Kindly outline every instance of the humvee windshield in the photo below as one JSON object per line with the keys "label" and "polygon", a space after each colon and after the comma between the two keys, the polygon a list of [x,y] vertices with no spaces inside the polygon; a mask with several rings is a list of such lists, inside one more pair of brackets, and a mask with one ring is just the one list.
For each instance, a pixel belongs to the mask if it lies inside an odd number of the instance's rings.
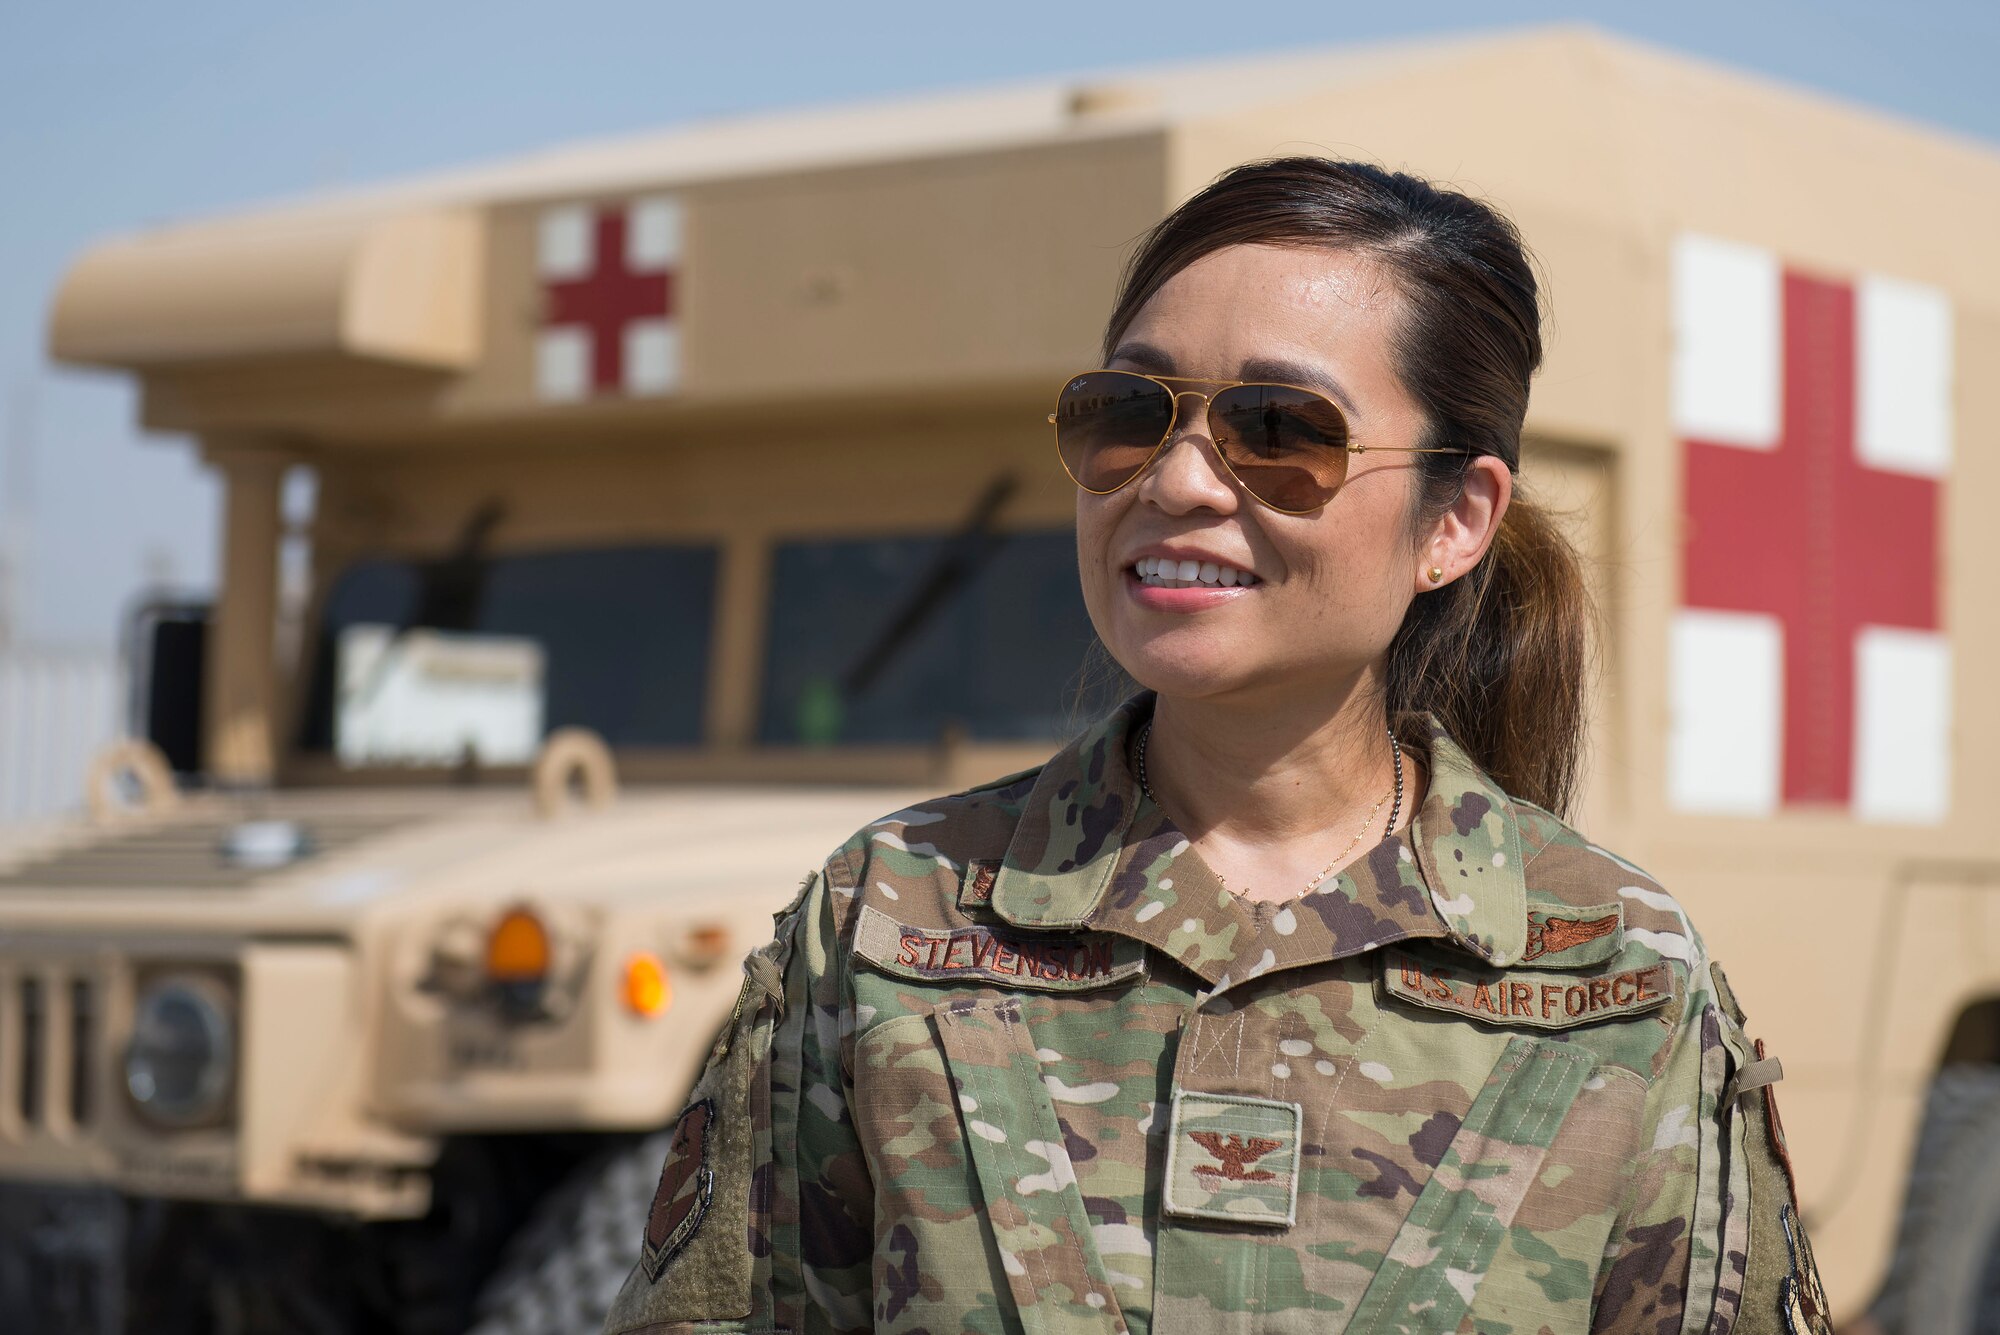
{"label": "humvee windshield", "polygon": [[333,748],[336,652],[341,632],[352,625],[380,623],[403,629],[419,627],[531,638],[545,649],[544,720],[547,728],[576,725],[595,729],[613,746],[687,746],[699,744],[719,557],[710,545],[643,545],[505,553],[481,558],[472,566],[370,558],[352,563],[333,583],[323,604],[302,739],[303,750],[325,752]]}
{"label": "humvee windshield", "polygon": [[[925,582],[950,550],[950,534],[784,542],[775,547],[758,737],[766,743],[830,742],[926,743],[953,721],[971,738],[998,740],[1060,739],[1066,730],[1070,690],[1093,634],[1077,581],[1074,531],[1067,529],[1002,533],[990,553],[975,553],[961,579],[922,602]],[[907,634],[889,646],[883,640],[907,622]]]}
{"label": "humvee windshield", "polygon": [[[970,554],[955,533],[786,540],[773,546],[757,736],[765,744],[930,743],[949,725],[970,739],[1059,740],[1068,728],[1074,686],[1092,633],[1077,584],[1073,532],[1067,528],[989,534]],[[301,738],[302,750],[333,750],[337,644],[346,628],[370,623],[530,638],[545,651],[544,725],[591,727],[615,747],[700,746],[707,670],[716,606],[719,553],[715,546],[654,544],[503,553],[441,562],[377,558],[355,561],[336,578],[322,603]]]}

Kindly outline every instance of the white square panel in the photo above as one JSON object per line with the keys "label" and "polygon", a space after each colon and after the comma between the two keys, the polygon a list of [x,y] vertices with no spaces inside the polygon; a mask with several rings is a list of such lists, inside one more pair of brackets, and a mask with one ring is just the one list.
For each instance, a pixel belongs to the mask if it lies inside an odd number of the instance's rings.
{"label": "white square panel", "polygon": [[533,638],[420,629],[403,631],[386,624],[355,624],[339,633],[336,651],[338,689],[335,707],[335,751],[344,766],[391,764],[456,764],[470,751],[483,765],[521,765],[532,760],[543,734],[546,649]]}
{"label": "white square panel", "polygon": [[1673,254],[1673,427],[1678,436],[1761,449],[1775,449],[1781,428],[1782,376],[1782,276],[1777,257],[1765,249],[1694,234],[1683,234],[1675,239]]}
{"label": "white square panel", "polygon": [[1869,274],[1857,286],[1857,450],[1863,462],[1874,467],[1932,477],[1944,477],[1952,457],[1953,327],[1951,304],[1941,289]]}
{"label": "white square panel", "polygon": [[546,280],[575,279],[588,274],[593,266],[595,245],[595,214],[589,207],[582,205],[568,205],[545,209],[538,220],[537,253],[538,272]]}
{"label": "white square panel", "polygon": [[1760,614],[1684,609],[1674,613],[1670,647],[1671,717],[1668,790],[1670,804],[1679,810],[1766,816],[1779,806],[1782,789],[1783,698],[1783,630],[1776,618]]}
{"label": "white square panel", "polygon": [[536,384],[539,397],[552,400],[578,400],[589,396],[592,379],[592,335],[587,328],[580,326],[561,326],[541,331],[536,341]]}
{"label": "white square panel", "polygon": [[672,267],[679,262],[681,253],[683,212],[679,200],[670,196],[652,196],[636,200],[630,205],[626,235],[626,261],[629,268],[640,271],[654,271]]}
{"label": "white square panel", "polygon": [[1871,626],[1862,628],[1855,647],[1856,708],[1852,807],[1858,817],[1871,821],[1941,824],[1949,813],[1951,711],[1951,673],[1949,640],[1941,633]]}
{"label": "white square panel", "polygon": [[624,388],[631,394],[658,394],[670,392],[677,387],[679,374],[679,327],[670,320],[646,319],[632,321],[623,329],[623,368]]}

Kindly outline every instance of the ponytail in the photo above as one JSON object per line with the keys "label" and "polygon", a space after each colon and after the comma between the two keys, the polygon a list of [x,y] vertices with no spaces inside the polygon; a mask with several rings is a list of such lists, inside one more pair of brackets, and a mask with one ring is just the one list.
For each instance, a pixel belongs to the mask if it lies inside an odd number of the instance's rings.
{"label": "ponytail", "polygon": [[1580,557],[1567,537],[1518,480],[1498,530],[1480,562],[1455,581],[1416,597],[1390,647],[1387,674],[1388,713],[1402,739],[1421,743],[1407,715],[1424,710],[1506,791],[1566,818],[1576,793],[1592,659],[1594,615]]}

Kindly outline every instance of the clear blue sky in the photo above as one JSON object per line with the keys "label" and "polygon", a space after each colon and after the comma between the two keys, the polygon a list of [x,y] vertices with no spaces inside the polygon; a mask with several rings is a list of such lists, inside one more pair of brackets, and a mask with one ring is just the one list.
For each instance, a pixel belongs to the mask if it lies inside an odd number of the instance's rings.
{"label": "clear blue sky", "polygon": [[605,0],[278,4],[230,0],[85,4],[0,0],[0,442],[25,437],[32,466],[0,470],[0,490],[26,478],[35,521],[23,630],[35,640],[108,643],[150,555],[197,588],[213,578],[215,494],[184,441],[140,436],[131,392],[118,378],[48,367],[41,346],[46,303],[69,257],[94,237],[169,219],[706,116],[1146,63],[1575,18],[1940,125],[2000,146],[2000,89],[1991,73],[2000,48],[2000,5],[1954,0],[1900,4],[1686,0],[1673,6],[1457,3],[1200,5],[1167,0],[1142,7],[1016,0],[1011,3],[688,4]]}

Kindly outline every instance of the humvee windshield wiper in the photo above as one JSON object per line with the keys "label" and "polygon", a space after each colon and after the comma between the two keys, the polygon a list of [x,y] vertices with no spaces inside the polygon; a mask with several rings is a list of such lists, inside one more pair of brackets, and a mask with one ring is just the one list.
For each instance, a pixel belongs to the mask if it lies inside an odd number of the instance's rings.
{"label": "humvee windshield wiper", "polygon": [[499,501],[487,501],[468,519],[452,552],[441,559],[416,563],[419,586],[413,615],[398,627],[398,633],[416,628],[469,632],[476,628],[493,562],[488,550],[492,532],[505,512]]}
{"label": "humvee windshield wiper", "polygon": [[1006,473],[996,476],[979,496],[966,520],[927,569],[909,597],[839,679],[841,698],[851,700],[867,690],[903,645],[961,593],[1007,542],[1007,535],[994,529],[998,515],[1019,485],[1016,474]]}

